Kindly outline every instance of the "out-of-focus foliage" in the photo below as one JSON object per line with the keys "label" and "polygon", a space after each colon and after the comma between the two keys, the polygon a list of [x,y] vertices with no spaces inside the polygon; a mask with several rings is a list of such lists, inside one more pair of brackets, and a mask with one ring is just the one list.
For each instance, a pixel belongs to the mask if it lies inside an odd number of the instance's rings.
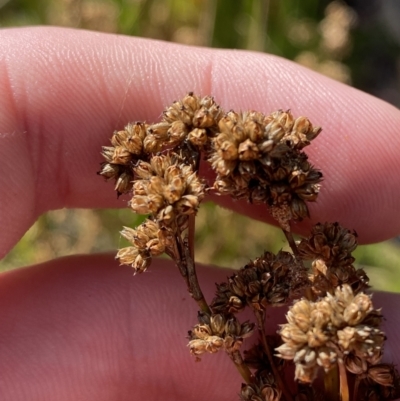
{"label": "out-of-focus foliage", "polygon": [[[400,106],[400,51],[400,30],[397,23],[400,19],[400,9],[398,0],[351,0],[345,1],[292,0],[14,0],[0,0],[0,27],[44,24],[73,27],[147,37],[194,45],[246,49],[272,53],[288,58],[340,81],[357,87]],[[140,219],[126,209],[116,210],[65,210],[50,212],[41,217],[4,260],[0,262],[0,269],[8,269],[40,262],[67,254],[112,251],[123,244],[119,232],[123,225],[137,225]],[[197,216],[196,249],[197,261],[235,267],[239,267],[266,249],[277,251],[286,244],[279,230],[241,216],[232,216],[232,212],[205,203]],[[361,247],[356,251],[358,262],[365,266],[376,288],[400,292],[400,249],[394,240],[380,244]],[[103,183],[111,190],[111,184]]]}

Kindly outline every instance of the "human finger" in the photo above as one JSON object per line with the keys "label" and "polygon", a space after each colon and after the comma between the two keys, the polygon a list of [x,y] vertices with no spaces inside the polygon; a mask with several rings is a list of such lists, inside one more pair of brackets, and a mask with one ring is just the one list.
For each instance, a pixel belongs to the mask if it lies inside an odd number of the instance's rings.
{"label": "human finger", "polygon": [[[195,362],[187,347],[186,333],[196,322],[197,307],[187,294],[184,283],[175,267],[168,261],[155,259],[148,272],[134,277],[130,268],[116,266],[111,256],[92,255],[68,257],[28,268],[5,273],[0,276],[0,303],[2,310],[0,317],[0,392],[4,400],[21,401],[62,401],[77,400],[92,401],[157,400],[161,397],[166,400],[184,399],[192,401],[208,399],[232,400],[237,397],[242,380],[223,351],[213,355],[205,355],[200,363]],[[386,361],[398,365],[400,361],[400,316],[397,305],[400,299],[398,294],[378,294],[373,295],[374,307],[383,309],[385,317],[384,330],[388,338],[385,349]],[[224,281],[231,271],[199,266],[199,279],[207,300],[212,298],[216,282]],[[283,321],[284,308],[271,308],[268,319],[268,329],[272,334]]]}
{"label": "human finger", "polygon": [[[123,127],[127,122],[137,120],[156,121],[164,107],[190,90],[203,95],[210,94],[226,109],[256,109],[266,113],[281,108],[291,108],[293,115],[307,115],[315,125],[322,125],[324,131],[309,150],[311,162],[323,171],[325,179],[318,201],[311,209],[312,221],[336,221],[359,232],[361,242],[379,241],[394,236],[400,231],[400,221],[392,217],[399,212],[400,188],[397,177],[400,162],[397,153],[400,141],[397,131],[400,121],[400,111],[384,102],[277,57],[257,53],[197,48],[135,38],[58,28],[28,28],[1,30],[0,48],[2,56],[0,126],[1,141],[0,154],[1,171],[0,184],[4,190],[0,206],[0,223],[9,230],[0,237],[0,255],[4,255],[42,212],[63,207],[121,207],[126,205],[126,199],[117,200],[111,188],[94,175],[101,160],[99,150],[108,140],[114,130]],[[220,197],[219,202],[226,206],[260,219],[266,219],[266,209]]]}

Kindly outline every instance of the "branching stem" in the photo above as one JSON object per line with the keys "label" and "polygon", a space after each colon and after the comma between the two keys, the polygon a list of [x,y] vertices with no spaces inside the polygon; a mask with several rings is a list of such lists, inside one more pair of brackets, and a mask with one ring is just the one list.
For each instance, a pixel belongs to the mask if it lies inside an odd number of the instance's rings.
{"label": "branching stem", "polygon": [[293,398],[289,391],[287,386],[285,385],[281,376],[275,364],[267,338],[264,325],[265,323],[265,316],[264,312],[258,310],[254,310],[255,316],[256,316],[259,333],[260,338],[263,349],[268,358],[269,363],[270,365],[278,387],[281,390],[285,400],[288,401],[293,401]]}
{"label": "branching stem", "polygon": [[295,257],[297,261],[302,262],[301,258],[300,257],[298,249],[292,234],[290,231],[286,231],[286,230],[282,228],[282,230],[288,242],[289,246],[290,246]]}
{"label": "branching stem", "polygon": [[247,365],[245,364],[241,355],[240,351],[237,350],[231,353],[227,353],[237,369],[239,373],[243,379],[247,384],[250,384],[254,382],[254,377],[251,372]]}

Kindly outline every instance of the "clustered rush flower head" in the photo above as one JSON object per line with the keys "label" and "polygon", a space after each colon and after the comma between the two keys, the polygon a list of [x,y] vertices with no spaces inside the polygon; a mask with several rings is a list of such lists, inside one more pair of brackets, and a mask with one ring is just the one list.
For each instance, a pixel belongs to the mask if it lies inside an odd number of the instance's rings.
{"label": "clustered rush flower head", "polygon": [[168,240],[166,237],[166,232],[160,228],[159,224],[149,219],[134,229],[126,227],[121,231],[121,235],[131,243],[131,246],[119,249],[116,257],[118,258],[121,264],[129,265],[133,267],[136,273],[145,271],[151,262],[151,257],[160,255],[164,253],[168,244]]}
{"label": "clustered rush flower head", "polygon": [[[137,228],[124,227],[121,234],[130,244],[119,250],[116,257],[121,264],[131,266],[136,274],[147,270],[153,258],[165,253],[174,260],[191,296],[199,307],[198,322],[189,332],[189,351],[198,361],[204,353],[212,354],[222,350],[227,354],[244,381],[239,392],[241,401],[323,401],[329,396],[330,401],[392,400],[400,397],[400,379],[394,365],[380,362],[386,337],[380,327],[383,318],[379,309],[374,308],[371,297],[364,292],[368,287],[369,280],[364,270],[355,268],[352,253],[357,245],[357,234],[336,223],[318,223],[313,227],[309,236],[296,242],[291,231],[291,223],[309,217],[307,202],[317,201],[323,174],[309,162],[304,150],[322,131],[305,117],[294,117],[290,111],[277,110],[268,115],[257,111],[224,112],[211,96],[202,97],[190,93],[165,109],[159,123],[136,122],[127,124],[124,130],[114,132],[110,146],[103,147],[101,153],[105,160],[98,174],[109,180],[114,180],[116,193],[131,196],[128,205],[133,212],[148,216]],[[281,251],[276,254],[266,251],[229,276],[225,282],[217,284],[215,297],[208,303],[203,294],[197,277],[194,253],[194,219],[201,202],[209,191],[254,203],[265,204],[265,210],[275,218],[284,233],[292,252]],[[272,307],[286,306],[293,302],[286,316],[288,321],[271,334],[268,319]],[[200,163],[208,163],[215,173],[214,181],[207,182],[199,177]],[[240,313],[248,306],[254,318],[240,323]],[[296,382],[292,388],[286,384],[293,364]],[[317,375],[324,377],[324,387],[315,386],[313,382]],[[259,338],[246,348],[245,339],[256,333]]]}
{"label": "clustered rush flower head", "polygon": [[155,218],[163,225],[170,225],[176,216],[183,217],[181,220],[186,221],[186,217],[191,214],[195,214],[204,195],[205,184],[199,178],[190,165],[186,165],[178,155],[162,154],[151,158],[150,162],[146,162],[140,161],[133,170],[136,177],[137,177],[133,185],[133,196],[130,202],[130,206],[133,211],[139,214],[150,214]]}
{"label": "clustered rush flower head", "polygon": [[265,310],[270,306],[279,306],[286,305],[288,301],[299,297],[299,293],[309,284],[306,270],[301,264],[297,263],[293,255],[288,252],[281,251],[276,255],[266,251],[262,256],[250,262],[229,278],[226,284],[223,283],[218,285],[216,295],[210,306],[214,312],[231,313],[235,313],[243,310],[245,306],[249,306],[254,309],[259,310]]}
{"label": "clustered rush flower head", "polygon": [[253,203],[264,203],[268,205],[271,213],[285,230],[290,232],[289,221],[294,220],[301,220],[309,215],[306,201],[315,201],[318,196],[322,174],[309,163],[306,154],[301,150],[306,146],[320,133],[321,129],[313,126],[307,118],[301,117],[295,119],[290,112],[280,110],[267,116],[261,113],[252,111],[242,113],[228,112],[218,123],[219,133],[213,140],[213,149],[210,155],[210,160],[217,176],[214,186],[219,193],[227,194],[236,199],[246,199]]}
{"label": "clustered rush flower head", "polygon": [[310,275],[310,279],[313,283],[312,287],[315,294],[319,296],[323,296],[328,292],[333,292],[335,288],[344,284],[350,285],[355,293],[367,290],[369,280],[363,269],[356,269],[353,265],[355,260],[351,253],[357,248],[357,235],[355,231],[348,230],[337,223],[318,223],[312,228],[311,235],[307,238],[301,239],[298,243],[298,251],[303,260],[312,260],[312,271]]}
{"label": "clustered rush flower head", "polygon": [[251,336],[254,330],[254,324],[247,321],[241,324],[234,315],[214,314],[210,315],[199,312],[198,316],[199,324],[196,324],[189,333],[189,343],[190,353],[197,357],[205,352],[212,353],[218,352],[220,349],[224,349],[228,353],[232,353],[239,350],[242,345],[244,339]]}
{"label": "clustered rush flower head", "polygon": [[287,315],[288,322],[281,327],[280,334],[284,343],[276,349],[278,356],[284,359],[293,360],[296,366],[295,378],[303,382],[312,382],[315,378],[319,368],[329,372],[341,359],[349,373],[362,374],[366,372],[370,366],[375,365],[381,360],[385,335],[379,328],[382,318],[380,311],[373,308],[371,297],[363,293],[354,294],[349,284],[341,287],[336,288],[334,295],[330,294],[316,302],[302,299],[294,303]]}
{"label": "clustered rush flower head", "polygon": [[151,156],[171,147],[179,148],[181,152],[188,152],[188,147],[193,151],[193,147],[200,149],[206,148],[209,144],[209,140],[213,136],[223,112],[211,96],[200,97],[190,93],[181,100],[175,102],[164,111],[161,123],[149,124],[141,122],[130,123],[121,131],[115,131],[111,139],[112,146],[103,146],[102,155],[105,159],[98,174],[108,179],[116,180],[115,189],[118,194],[129,193],[132,189],[134,177],[133,168],[139,160],[148,161]]}

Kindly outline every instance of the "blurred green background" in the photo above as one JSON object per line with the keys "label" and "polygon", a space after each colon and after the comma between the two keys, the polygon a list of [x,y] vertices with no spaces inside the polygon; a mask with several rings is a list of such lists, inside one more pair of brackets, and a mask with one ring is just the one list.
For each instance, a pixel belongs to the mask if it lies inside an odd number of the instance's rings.
{"label": "blurred green background", "polygon": [[[400,2],[396,0],[359,0],[345,1],[288,0],[35,0],[0,0],[0,26],[52,25],[65,26],[153,38],[194,45],[255,50],[272,53],[290,59],[335,79],[354,86],[399,106],[400,98]],[[64,210],[48,212],[41,217],[0,264],[0,271],[37,263],[69,254],[114,251],[123,244],[119,232],[123,225],[136,225],[140,220],[128,210]],[[217,264],[237,268],[263,252],[265,248],[276,252],[286,244],[280,230],[240,216],[232,217],[232,213],[206,202],[202,207],[197,218],[196,237],[196,255],[199,262]],[[366,269],[375,288],[400,292],[400,240],[394,239],[383,243],[361,247],[356,251],[357,263]],[[113,190],[110,182],[109,191]]]}

